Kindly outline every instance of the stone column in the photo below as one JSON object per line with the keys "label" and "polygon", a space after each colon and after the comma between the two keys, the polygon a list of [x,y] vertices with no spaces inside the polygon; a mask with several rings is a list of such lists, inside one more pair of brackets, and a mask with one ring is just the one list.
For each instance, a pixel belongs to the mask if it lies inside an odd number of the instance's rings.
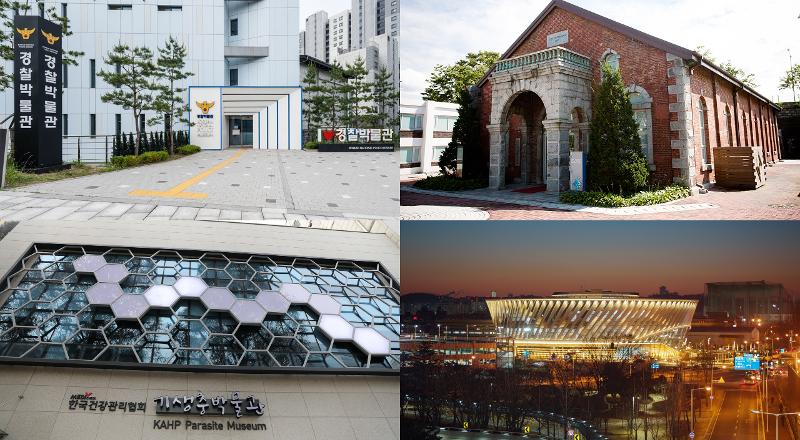
{"label": "stone column", "polygon": [[675,114],[675,119],[670,121],[671,141],[671,149],[678,151],[677,157],[673,156],[672,163],[672,168],[679,171],[679,176],[673,177],[673,182],[690,188],[694,187],[696,171],[694,152],[692,98],[690,84],[690,70],[681,58],[668,53],[665,59],[672,64],[667,73],[668,78],[674,78],[675,84],[668,85],[668,94],[675,96],[674,102],[669,103],[669,112]]}
{"label": "stone column", "polygon": [[522,125],[519,127],[520,137],[520,158],[521,182],[526,185],[530,183],[530,177],[529,179],[530,169],[529,159],[530,155],[530,141],[529,137],[531,131],[527,125]]}
{"label": "stone column", "polygon": [[590,126],[589,122],[578,123],[578,130],[580,134],[580,144],[578,150],[583,151],[586,156],[589,150]]}
{"label": "stone column", "polygon": [[487,126],[490,137],[489,177],[489,188],[496,189],[501,189],[505,187],[505,172],[507,160],[507,154],[506,135],[508,128],[506,124],[491,124]]}
{"label": "stone column", "polygon": [[546,174],[546,179],[547,191],[552,192],[559,192],[569,190],[569,134],[571,126],[571,121],[564,119],[549,119],[542,122],[545,130],[546,140],[546,145],[545,152],[547,161]]}

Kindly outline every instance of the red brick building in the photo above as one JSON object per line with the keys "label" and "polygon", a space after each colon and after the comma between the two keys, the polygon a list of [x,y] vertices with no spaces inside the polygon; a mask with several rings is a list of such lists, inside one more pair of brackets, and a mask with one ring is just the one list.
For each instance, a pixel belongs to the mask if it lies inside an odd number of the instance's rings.
{"label": "red brick building", "polygon": [[714,157],[716,148],[732,146],[761,146],[766,164],[780,160],[776,105],[698,53],[652,36],[561,0],[553,0],[502,56],[500,60],[478,84],[484,158],[489,167],[490,187],[501,189],[508,184],[546,184],[548,191],[561,191],[570,188],[569,167],[570,150],[588,151],[589,121],[592,115],[592,85],[600,81],[601,63],[606,62],[619,69],[633,105],[643,149],[650,166],[652,182],[660,184],[678,183],[689,187],[706,186],[714,182]]}

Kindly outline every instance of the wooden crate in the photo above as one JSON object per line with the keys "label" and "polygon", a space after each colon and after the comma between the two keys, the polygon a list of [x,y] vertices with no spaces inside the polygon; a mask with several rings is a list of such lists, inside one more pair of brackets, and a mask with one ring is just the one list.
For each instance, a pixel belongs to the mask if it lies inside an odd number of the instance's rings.
{"label": "wooden crate", "polygon": [[762,147],[756,146],[752,147],[724,147],[714,148],[714,170],[717,185],[727,188],[755,189],[765,184],[766,180],[766,164],[764,159]]}

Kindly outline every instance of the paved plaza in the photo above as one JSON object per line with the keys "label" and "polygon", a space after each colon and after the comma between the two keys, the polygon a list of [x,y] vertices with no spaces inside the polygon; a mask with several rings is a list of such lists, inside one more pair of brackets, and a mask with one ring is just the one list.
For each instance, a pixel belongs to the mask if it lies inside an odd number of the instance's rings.
{"label": "paved plaza", "polygon": [[736,220],[800,220],[800,160],[785,160],[767,169],[767,184],[755,190],[728,190],[714,187],[707,193],[660,205],[624,208],[600,208],[561,204],[555,195],[546,193],[526,194],[508,191],[479,190],[450,193],[438,191],[421,191],[406,185],[401,185],[401,220],[452,220],[457,219],[470,220],[479,219],[474,210],[486,211],[489,220]]}
{"label": "paved plaza", "polygon": [[139,219],[163,217],[185,220],[207,220],[291,222],[298,218],[323,217],[334,218],[398,218],[399,188],[395,155],[391,153],[319,153],[315,151],[232,150],[204,152],[172,161],[95,175],[28,186],[14,190],[0,192],[0,219],[25,220],[42,216],[46,219],[86,220],[97,217]]}

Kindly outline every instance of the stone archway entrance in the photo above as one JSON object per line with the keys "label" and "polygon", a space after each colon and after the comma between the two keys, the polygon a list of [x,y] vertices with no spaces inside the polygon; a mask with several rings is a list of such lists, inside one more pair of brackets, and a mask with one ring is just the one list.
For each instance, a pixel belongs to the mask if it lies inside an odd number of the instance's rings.
{"label": "stone archway entrance", "polygon": [[[569,189],[570,131],[575,129],[571,114],[576,107],[589,118],[591,102],[591,62],[589,58],[559,46],[537,52],[499,61],[490,77],[492,110],[488,129],[490,136],[489,184],[491,188],[502,189],[508,184],[517,183],[534,184],[539,182],[547,184],[547,191],[558,192]],[[517,150],[520,158],[517,163]]]}
{"label": "stone archway entrance", "polygon": [[544,104],[539,96],[532,92],[526,91],[517,95],[510,104],[509,110],[505,124],[508,128],[507,137],[507,164],[505,172],[505,184],[545,184],[544,144],[544,129],[542,121],[546,119],[546,112]]}

